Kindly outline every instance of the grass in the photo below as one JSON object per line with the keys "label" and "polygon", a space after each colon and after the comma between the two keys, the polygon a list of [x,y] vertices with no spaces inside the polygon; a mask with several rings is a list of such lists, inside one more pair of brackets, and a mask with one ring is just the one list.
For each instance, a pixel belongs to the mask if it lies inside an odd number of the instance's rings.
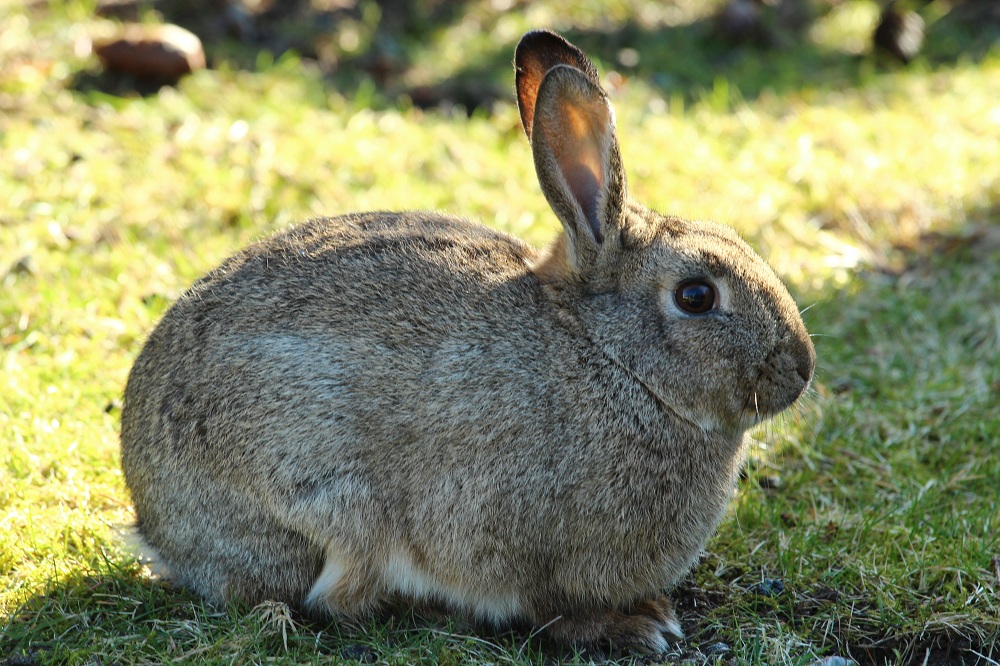
{"label": "grass", "polygon": [[[498,16],[488,5],[471,4],[397,43],[410,65],[397,87],[477,78],[509,91],[512,44],[531,25],[554,25],[588,48],[611,79],[630,184],[638,197],[662,211],[732,223],[765,254],[798,295],[820,356],[814,392],[797,411],[755,433],[760,443],[726,520],[699,565],[675,593],[689,638],[670,659],[804,665],[828,654],[868,663],[997,663],[1000,659],[1000,229],[1000,54],[988,34],[950,20],[943,2],[931,3],[926,54],[906,69],[884,64],[863,52],[876,6],[857,0],[821,12],[806,34],[778,50],[730,49],[711,39],[711,23],[699,3],[589,2],[569,19],[545,1]],[[428,208],[463,213],[542,245],[557,229],[535,182],[530,153],[509,100],[471,114],[416,109],[391,86],[373,86],[355,66],[334,71],[290,53],[271,59],[223,43],[213,55],[215,67],[147,97],[110,95],[87,52],[87,35],[109,28],[84,0],[30,5],[0,2],[0,201],[0,664],[253,663],[529,663],[571,659],[520,633],[498,635],[445,618],[400,612],[360,626],[307,624],[278,605],[217,610],[149,576],[119,544],[116,531],[132,517],[118,465],[117,425],[121,391],[131,362],[163,311],[192,281],[246,242],[310,216],[373,208]],[[376,5],[364,3],[351,28],[361,45],[375,42]],[[753,592],[754,584],[780,579],[785,591],[770,597]],[[625,47],[642,54],[631,70],[618,62]],[[364,55],[344,52],[341,63],[361,63]],[[481,27],[498,26],[489,40]]]}

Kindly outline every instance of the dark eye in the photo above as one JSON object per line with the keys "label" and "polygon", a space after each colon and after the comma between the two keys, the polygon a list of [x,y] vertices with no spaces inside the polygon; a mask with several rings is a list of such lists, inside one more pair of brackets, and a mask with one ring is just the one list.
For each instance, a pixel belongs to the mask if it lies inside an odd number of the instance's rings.
{"label": "dark eye", "polygon": [[682,282],[675,290],[674,297],[676,305],[684,312],[690,314],[703,314],[715,309],[717,297],[715,288],[707,282],[696,280]]}

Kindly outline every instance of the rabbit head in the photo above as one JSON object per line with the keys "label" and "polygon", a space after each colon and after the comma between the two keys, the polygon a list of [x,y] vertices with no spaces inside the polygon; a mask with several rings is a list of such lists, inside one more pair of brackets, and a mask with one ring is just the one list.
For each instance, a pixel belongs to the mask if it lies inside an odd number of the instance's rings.
{"label": "rabbit head", "polygon": [[565,229],[534,269],[548,291],[606,354],[633,373],[663,405],[706,430],[739,431],[790,406],[808,386],[815,363],[815,352],[791,295],[763,259],[731,228],[710,222],[691,222],[653,212],[630,197],[615,129],[615,114],[592,63],[580,50],[552,32],[538,31],[526,34],[515,54],[517,96],[523,127],[530,140],[541,189]]}

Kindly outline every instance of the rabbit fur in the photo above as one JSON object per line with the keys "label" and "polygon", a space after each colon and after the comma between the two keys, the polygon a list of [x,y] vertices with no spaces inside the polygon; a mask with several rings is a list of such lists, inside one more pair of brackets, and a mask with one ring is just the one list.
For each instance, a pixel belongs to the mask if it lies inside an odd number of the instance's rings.
{"label": "rabbit fur", "polygon": [[[253,244],[198,281],[163,317],[135,362],[126,386],[121,429],[122,467],[134,503],[139,533],[178,580],[212,602],[282,600],[317,615],[362,617],[392,597],[432,600],[485,622],[531,622],[562,643],[644,652],[662,651],[681,631],[666,592],[693,565],[727,506],[740,467],[745,428],[789,407],[810,383],[816,356],[794,301],[767,264],[729,227],[659,215],[629,198],[615,131],[614,113],[587,56],[552,32],[525,34],[515,55],[518,101],[542,190],[564,230],[542,254],[505,234],[456,217],[420,212],[374,212],[317,219]],[[713,290],[716,305],[703,314],[680,307],[678,288],[692,280]]]}

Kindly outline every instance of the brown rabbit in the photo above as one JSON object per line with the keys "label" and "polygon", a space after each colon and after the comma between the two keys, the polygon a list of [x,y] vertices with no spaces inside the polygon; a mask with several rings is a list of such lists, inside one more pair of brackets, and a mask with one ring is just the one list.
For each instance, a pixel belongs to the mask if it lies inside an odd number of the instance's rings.
{"label": "brown rabbit", "polygon": [[201,280],[174,305],[151,335],[129,376],[122,418],[122,463],[142,535],[180,582],[214,602],[278,600],[332,617],[361,617],[390,597],[434,600],[486,622],[528,621],[563,643],[656,653],[682,633],[665,592],[692,566],[726,508],[740,466],[746,428],[791,406],[811,381],[815,359],[813,347],[789,292],[761,258],[728,227],[658,215],[629,198],[612,109],[589,59],[553,32],[525,34],[516,51],[517,95],[542,190],[565,231],[541,254],[516,239],[463,219],[431,213],[374,212],[315,220],[248,247]]}

